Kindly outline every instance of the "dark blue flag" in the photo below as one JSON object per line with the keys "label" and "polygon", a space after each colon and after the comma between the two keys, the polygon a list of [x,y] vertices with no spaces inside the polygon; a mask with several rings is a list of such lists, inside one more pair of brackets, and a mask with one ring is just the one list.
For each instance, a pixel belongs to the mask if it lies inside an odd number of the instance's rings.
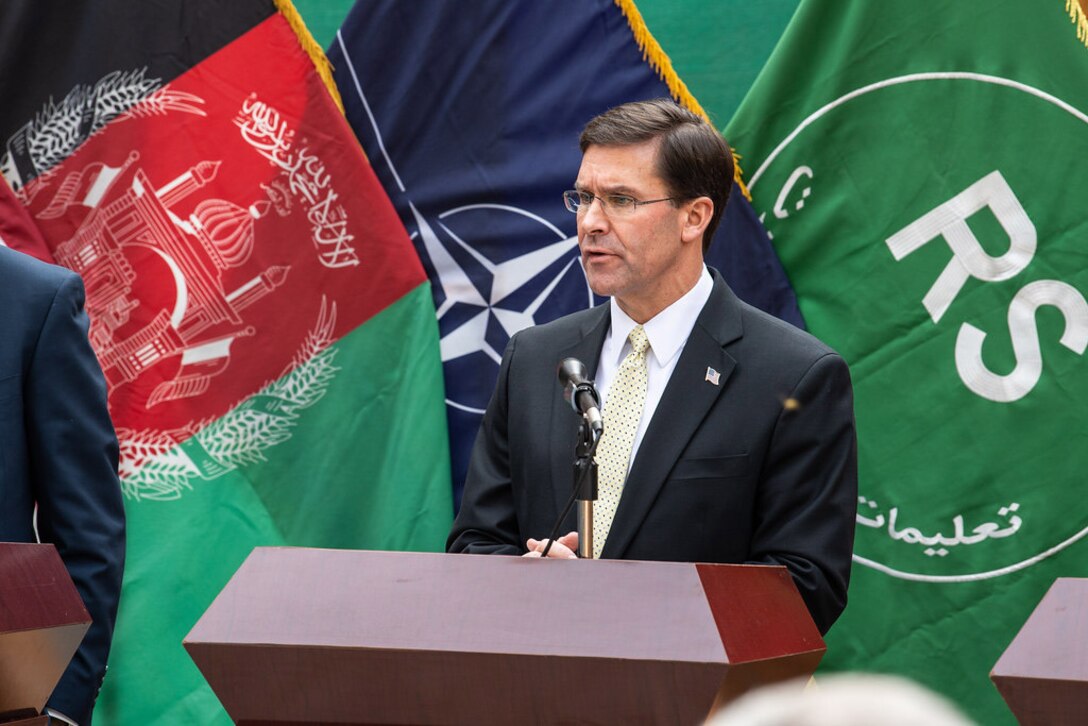
{"label": "dark blue flag", "polygon": [[[561,192],[571,187],[581,162],[577,136],[588,119],[623,102],[669,96],[705,117],[630,3],[607,0],[475,0],[466,3],[447,0],[358,0],[328,52],[349,120],[410,234],[431,279],[440,328],[450,429],[455,501],[459,500],[472,443],[492,391],[505,344],[515,332],[600,302],[588,287],[578,252],[574,218],[563,206]],[[795,297],[764,230],[743,195],[735,188],[707,258],[741,298],[796,325],[802,324]]]}

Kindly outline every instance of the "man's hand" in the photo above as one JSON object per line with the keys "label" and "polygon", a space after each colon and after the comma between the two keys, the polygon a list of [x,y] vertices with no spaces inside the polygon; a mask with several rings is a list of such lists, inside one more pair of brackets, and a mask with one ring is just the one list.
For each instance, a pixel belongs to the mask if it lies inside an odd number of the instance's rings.
{"label": "man's hand", "polygon": [[[555,540],[548,553],[548,558],[577,559],[576,551],[578,547],[578,534],[575,530]],[[529,551],[523,557],[540,557],[547,544],[548,539],[538,540],[530,538],[526,542]]]}

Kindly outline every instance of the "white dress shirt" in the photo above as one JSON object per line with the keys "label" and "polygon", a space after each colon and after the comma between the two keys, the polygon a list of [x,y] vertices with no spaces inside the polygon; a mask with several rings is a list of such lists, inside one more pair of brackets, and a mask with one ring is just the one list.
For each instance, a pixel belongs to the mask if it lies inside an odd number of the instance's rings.
{"label": "white dress shirt", "polygon": [[[706,266],[694,287],[643,325],[650,343],[650,351],[647,357],[648,376],[646,397],[642,414],[633,444],[628,470],[635,459],[642,440],[697,318],[710,297],[713,287],[713,280]],[[613,297],[610,302],[611,324],[602,347],[595,383],[602,400],[602,409],[606,431],[608,424],[607,400],[609,389],[622,361],[631,350],[628,336],[637,323],[624,313]]]}

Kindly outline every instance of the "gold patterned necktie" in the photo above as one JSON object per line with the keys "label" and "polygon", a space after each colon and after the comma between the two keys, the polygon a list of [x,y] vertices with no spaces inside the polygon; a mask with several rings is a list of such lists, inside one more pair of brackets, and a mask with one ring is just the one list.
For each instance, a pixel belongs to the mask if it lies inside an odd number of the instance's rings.
{"label": "gold patterned necktie", "polygon": [[613,521],[626,478],[634,440],[638,429],[647,392],[648,371],[646,357],[649,341],[642,326],[637,324],[628,336],[632,349],[622,362],[609,390],[604,415],[604,429],[595,458],[598,465],[598,499],[594,507],[593,520],[593,557],[599,558]]}

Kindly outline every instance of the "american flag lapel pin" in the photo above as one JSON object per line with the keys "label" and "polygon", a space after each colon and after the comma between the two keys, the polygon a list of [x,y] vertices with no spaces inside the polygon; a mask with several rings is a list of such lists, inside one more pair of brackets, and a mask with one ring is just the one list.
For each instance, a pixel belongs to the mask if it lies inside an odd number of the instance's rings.
{"label": "american flag lapel pin", "polygon": [[712,367],[707,367],[706,373],[705,380],[716,386],[719,386],[720,373]]}

